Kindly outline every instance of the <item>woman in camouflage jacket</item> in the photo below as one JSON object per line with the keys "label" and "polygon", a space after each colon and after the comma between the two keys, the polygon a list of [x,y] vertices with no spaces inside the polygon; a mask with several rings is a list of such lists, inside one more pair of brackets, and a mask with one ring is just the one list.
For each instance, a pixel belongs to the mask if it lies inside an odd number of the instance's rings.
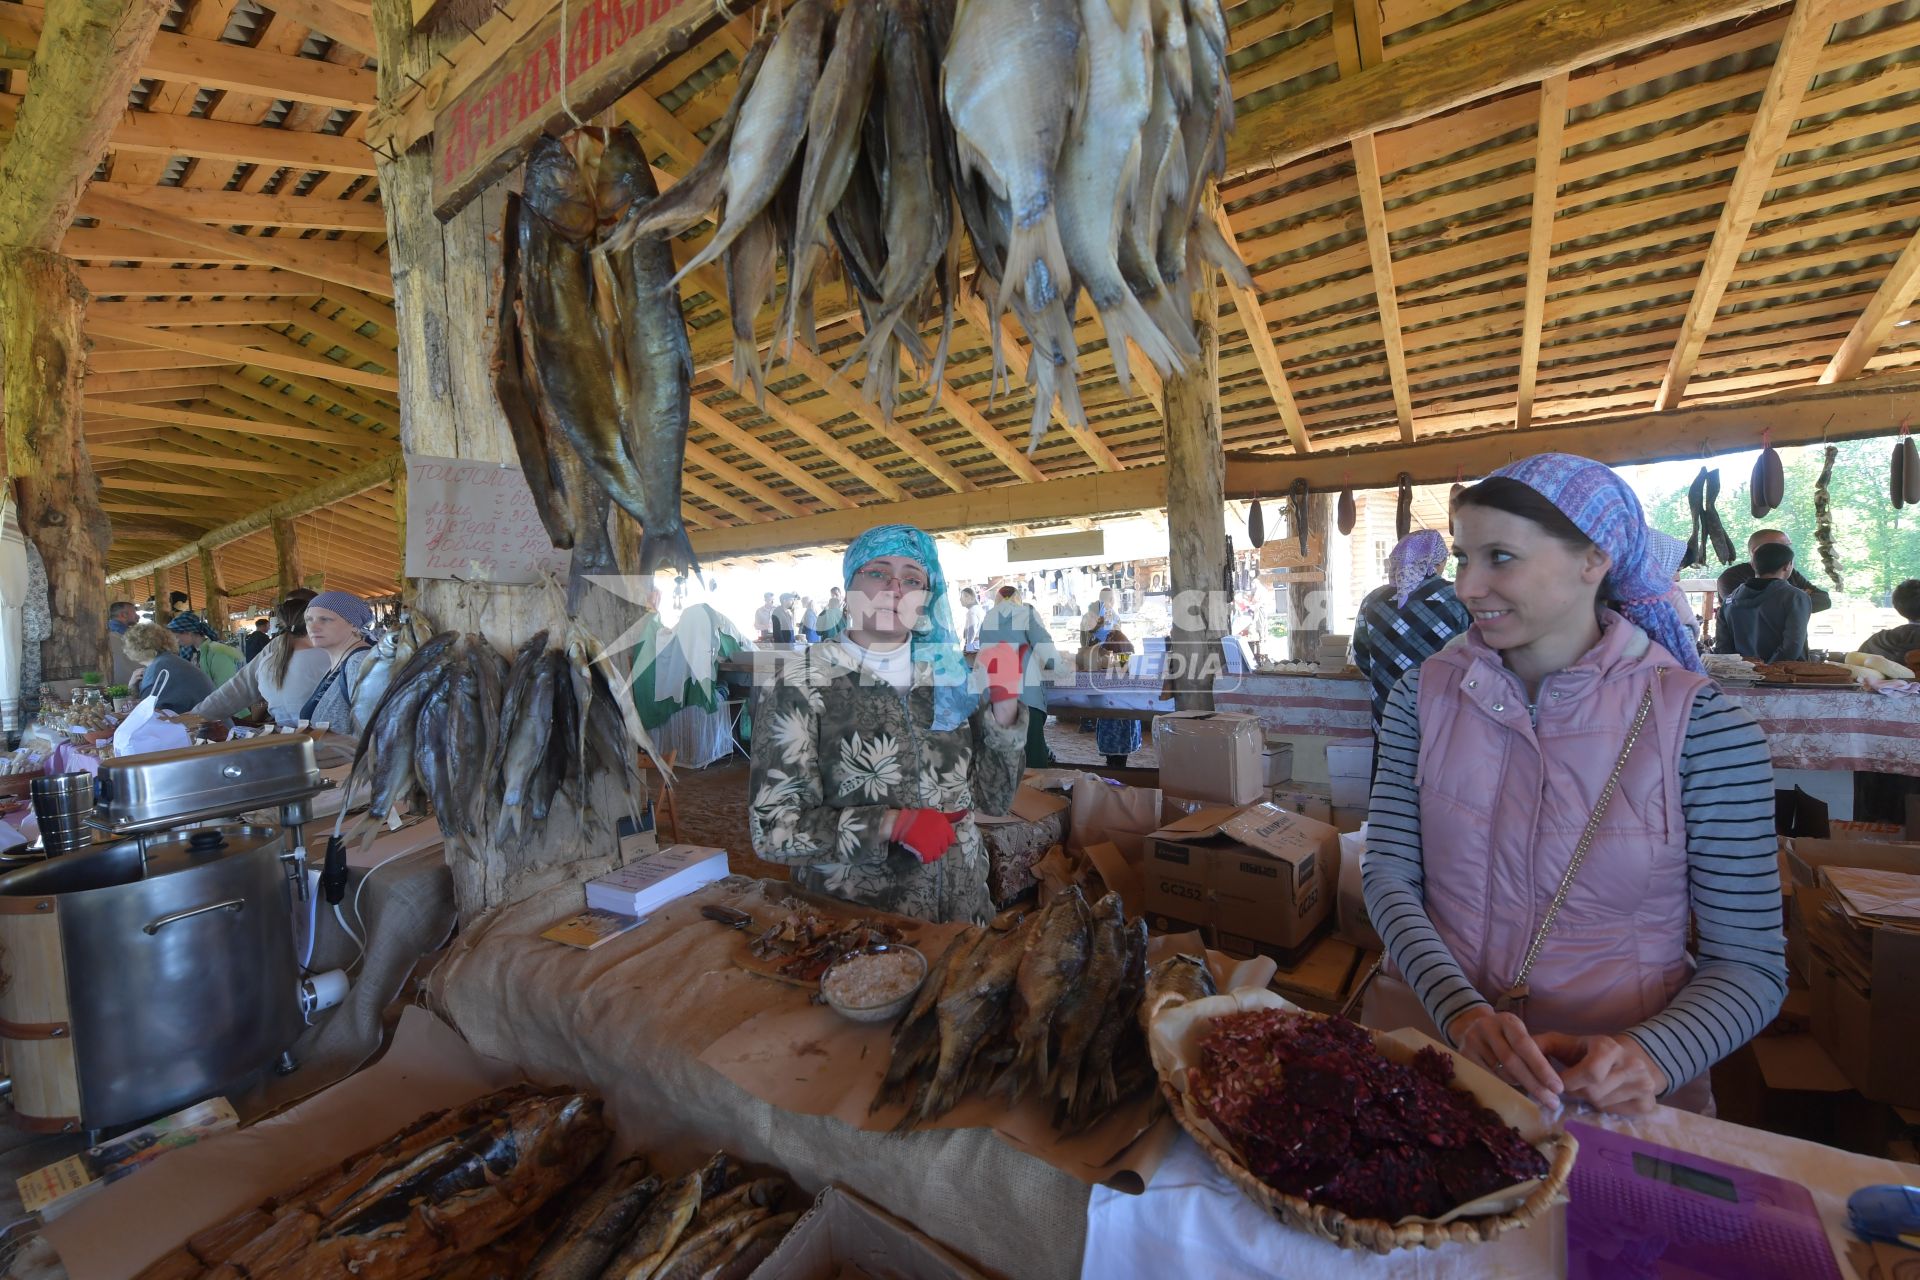
{"label": "woman in camouflage jacket", "polygon": [[1006,813],[1023,772],[1027,713],[1018,700],[1021,656],[1013,644],[981,653],[978,678],[968,672],[952,632],[943,576],[930,538],[915,528],[895,525],[870,530],[849,547],[844,563],[849,624],[846,636],[816,643],[756,694],[748,827],[760,858],[793,866],[795,883],[803,889],[927,920],[985,922],[993,912],[987,889],[987,857],[971,812]]}

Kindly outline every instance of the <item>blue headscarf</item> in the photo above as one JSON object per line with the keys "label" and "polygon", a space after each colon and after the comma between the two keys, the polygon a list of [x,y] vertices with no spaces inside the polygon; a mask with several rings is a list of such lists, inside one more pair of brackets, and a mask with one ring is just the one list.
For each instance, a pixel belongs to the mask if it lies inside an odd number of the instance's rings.
{"label": "blue headscarf", "polygon": [[981,694],[973,686],[952,621],[946,581],[934,543],[926,533],[910,525],[894,524],[873,527],[851,542],[843,558],[843,585],[850,596],[856,571],[881,557],[905,557],[917,563],[927,574],[929,599],[920,626],[914,631],[910,644],[912,660],[932,667],[934,690],[933,729],[942,732],[960,727],[978,706]]}
{"label": "blue headscarf", "polygon": [[1656,543],[1634,491],[1614,472],[1603,464],[1570,454],[1539,454],[1502,467],[1493,475],[1510,478],[1530,487],[1551,502],[1587,537],[1608,554],[1612,562],[1601,593],[1622,615],[1639,626],[1690,670],[1704,672],[1695,644],[1668,598],[1673,588],[1673,570],[1664,563],[1665,544]]}

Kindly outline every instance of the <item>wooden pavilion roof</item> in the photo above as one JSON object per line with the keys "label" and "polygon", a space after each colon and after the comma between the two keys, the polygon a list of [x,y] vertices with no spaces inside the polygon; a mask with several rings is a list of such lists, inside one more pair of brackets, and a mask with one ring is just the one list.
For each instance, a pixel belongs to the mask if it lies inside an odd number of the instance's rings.
{"label": "wooden pavilion roof", "polygon": [[[1255,275],[1254,291],[1221,291],[1220,389],[1226,447],[1278,457],[1542,427],[1626,412],[1696,406],[1903,369],[1920,362],[1920,331],[1904,328],[1920,278],[1920,0],[1807,0],[1775,6],[1676,0],[1228,0],[1238,124],[1220,211]],[[140,565],[240,518],[394,457],[399,427],[395,338],[369,116],[375,100],[370,12],[363,0],[175,0],[64,248],[93,292],[86,431],[115,526],[111,567]],[[984,306],[964,305],[938,409],[914,386],[892,425],[830,368],[858,339],[858,321],[831,285],[820,294],[822,350],[776,368],[765,408],[733,394],[724,292],[711,269],[684,285],[699,370],[684,490],[689,524],[710,530],[1127,470],[1164,461],[1156,379],[1123,396],[1090,309],[1081,314],[1081,360],[1091,431],[1053,430],[1029,459],[1025,394],[992,399]],[[687,170],[725,107],[752,22],[743,15],[656,71],[613,109],[642,133],[665,180]],[[399,569],[390,487],[375,487],[303,520],[306,568],[368,593],[390,588]],[[1294,146],[1351,86],[1377,88],[1396,62],[1413,82],[1449,61],[1486,94],[1438,115],[1298,154]],[[373,119],[376,140],[404,145],[420,137],[429,101],[472,81],[493,42],[529,28],[556,0],[502,0],[429,78]],[[1636,11],[1665,11],[1675,34],[1529,75],[1525,45],[1571,39],[1555,18],[1606,11],[1653,29]],[[0,130],[23,94],[39,10],[0,0]],[[273,574],[272,538],[254,533],[219,550],[230,590]],[[1686,12],[1744,16],[1684,31]],[[675,247],[690,256],[710,230],[703,225]]]}

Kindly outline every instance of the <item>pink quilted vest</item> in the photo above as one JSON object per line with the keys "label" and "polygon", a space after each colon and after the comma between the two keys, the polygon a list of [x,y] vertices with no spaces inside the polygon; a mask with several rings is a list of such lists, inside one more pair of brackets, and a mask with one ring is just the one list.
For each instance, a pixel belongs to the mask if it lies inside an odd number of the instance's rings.
{"label": "pink quilted vest", "polygon": [[[1539,691],[1537,725],[1529,716],[1524,685],[1472,630],[1422,664],[1418,703],[1421,739],[1417,772],[1427,907],[1430,918],[1477,990],[1491,1001],[1513,981],[1630,730],[1643,691],[1654,687],[1653,706],[1596,837],[1530,975],[1526,1020],[1533,1032],[1616,1033],[1661,1011],[1691,975],[1686,837],[1678,764],[1694,697],[1708,681],[1685,667],[1635,625],[1608,611],[1600,643],[1573,666],[1547,677]],[[1405,989],[1395,980],[1369,1004],[1369,1020],[1406,1022]]]}

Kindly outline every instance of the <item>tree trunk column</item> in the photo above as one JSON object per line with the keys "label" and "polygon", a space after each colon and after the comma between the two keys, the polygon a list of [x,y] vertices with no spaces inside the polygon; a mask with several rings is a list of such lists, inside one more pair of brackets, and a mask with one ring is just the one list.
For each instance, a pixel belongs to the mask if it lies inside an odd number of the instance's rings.
{"label": "tree trunk column", "polygon": [[[1320,641],[1325,635],[1338,630],[1338,624],[1328,614],[1332,598],[1331,583],[1327,570],[1330,541],[1327,535],[1329,519],[1328,496],[1314,492],[1308,502],[1309,549],[1287,590],[1287,622],[1291,658],[1296,661],[1317,661]],[[1288,539],[1298,539],[1297,531],[1289,529]]]}
{"label": "tree trunk column", "polygon": [[81,327],[87,295],[67,258],[37,249],[0,249],[0,414],[4,420],[7,473],[15,488],[21,531],[40,551],[47,573],[52,632],[41,648],[42,679],[67,679],[111,668],[106,636],[106,555],[111,533],[82,433],[81,396],[85,348]]}
{"label": "tree trunk column", "polygon": [[1194,331],[1203,355],[1191,371],[1165,379],[1163,413],[1168,466],[1167,505],[1172,630],[1168,642],[1168,683],[1177,710],[1213,710],[1213,682],[1222,665],[1221,639],[1226,633],[1231,596],[1224,588],[1229,554],[1224,522],[1225,474],[1218,389],[1218,304],[1213,272],[1208,268],[1193,300]]}
{"label": "tree trunk column", "polygon": [[198,554],[203,582],[205,618],[217,630],[224,636],[229,628],[228,614],[230,606],[213,548],[203,547]]}
{"label": "tree trunk column", "polygon": [[279,594],[283,598],[295,588],[303,585],[304,576],[295,526],[291,519],[275,518],[271,525],[275,551],[276,576],[279,584]]}

